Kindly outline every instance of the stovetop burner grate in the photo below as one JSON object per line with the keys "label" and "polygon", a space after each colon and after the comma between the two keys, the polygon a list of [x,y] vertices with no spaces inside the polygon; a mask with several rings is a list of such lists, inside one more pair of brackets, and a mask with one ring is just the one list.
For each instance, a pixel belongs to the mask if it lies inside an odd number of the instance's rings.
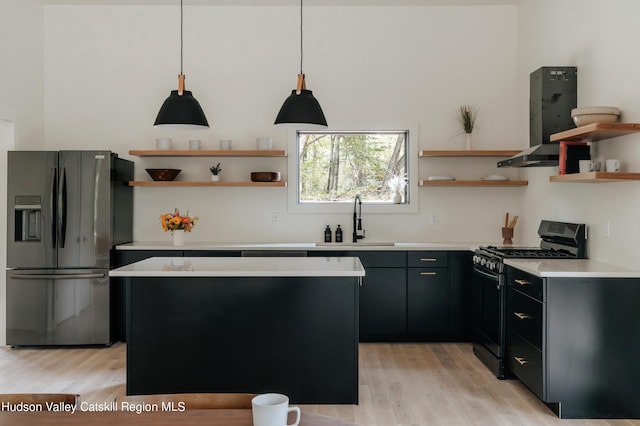
{"label": "stovetop burner grate", "polygon": [[490,246],[481,248],[492,254],[501,258],[572,258],[576,257],[570,253],[562,251],[539,248],[517,248],[503,247]]}

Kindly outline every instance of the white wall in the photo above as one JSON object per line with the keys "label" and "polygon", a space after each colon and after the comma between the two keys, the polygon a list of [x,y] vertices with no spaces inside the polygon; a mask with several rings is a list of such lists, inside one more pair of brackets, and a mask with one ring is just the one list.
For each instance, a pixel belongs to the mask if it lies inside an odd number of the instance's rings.
{"label": "white wall", "polygon": [[0,0],[0,108],[10,111],[15,116],[16,128],[16,147],[22,149],[36,149],[42,147],[44,140],[43,117],[43,10],[40,0]]}
{"label": "white wall", "polygon": [[4,345],[6,340],[5,296],[6,280],[5,270],[6,264],[6,190],[7,186],[6,165],[6,151],[12,149],[29,149],[42,147],[44,142],[43,119],[43,15],[42,6],[39,0],[0,0],[0,227],[0,302],[0,345]]}
{"label": "white wall", "polygon": [[[252,148],[257,136],[271,136],[277,148],[287,147],[287,130],[271,125],[279,107],[294,86],[299,66],[298,7],[281,6],[185,6],[185,70],[187,86],[201,103],[212,126],[209,131],[188,133],[160,133],[151,126],[163,99],[176,87],[179,70],[179,7],[164,6],[70,6],[45,5],[45,106],[46,144],[48,148],[109,148],[126,157],[129,149],[151,149],[157,136],[170,136],[184,148],[190,138],[201,138],[205,147],[216,147],[219,139],[232,138],[235,148]],[[416,136],[420,149],[463,148],[463,138],[451,138],[456,134],[455,109],[466,102],[479,106],[479,118],[474,141],[476,148],[522,148],[528,142],[513,137],[517,130],[517,41],[517,13],[515,4],[498,6],[392,7],[313,6],[305,8],[305,70],[308,86],[320,100],[332,130],[403,127],[407,124],[420,130]],[[159,215],[176,207],[198,214],[201,219],[188,241],[319,241],[325,224],[342,224],[348,235],[351,231],[350,214],[295,214],[287,212],[286,189],[224,188],[136,188],[135,240],[168,241],[157,220]],[[500,233],[500,217],[507,211],[515,213],[521,189],[420,188],[418,214],[368,214],[364,211],[368,240],[439,241],[498,240]],[[496,172],[494,159],[477,160],[421,159],[420,175],[449,174],[468,179]],[[143,168],[172,165],[183,170],[184,179],[208,179],[208,165],[217,159],[160,160],[136,158],[138,179],[148,179]],[[265,168],[286,168],[286,160],[221,159],[226,178]],[[432,213],[438,215],[438,224],[429,224]],[[281,221],[273,225],[272,214],[277,212]],[[504,172],[517,177],[517,170]]]}
{"label": "white wall", "polygon": [[[637,54],[638,29],[637,18],[640,14],[640,3],[635,0],[614,0],[607,2],[592,0],[520,0],[518,7],[518,49],[519,125],[518,134],[521,139],[528,138],[528,77],[530,72],[542,66],[572,65],[578,67],[578,106],[605,105],[618,106],[622,111],[622,122],[640,122],[640,86],[638,82],[640,58]],[[527,169],[529,186],[522,199],[522,211],[535,221],[546,218],[587,223],[589,230],[588,250],[591,258],[637,268],[640,262],[637,246],[640,236],[637,216],[640,209],[640,182],[588,184],[548,183],[548,176],[558,172],[557,168]],[[623,171],[640,172],[640,133],[608,140],[593,142],[591,154],[601,161],[607,158],[620,158],[623,163]],[[604,226],[608,220],[611,224],[611,238],[604,237]],[[535,227],[526,227],[527,238],[534,238]]]}

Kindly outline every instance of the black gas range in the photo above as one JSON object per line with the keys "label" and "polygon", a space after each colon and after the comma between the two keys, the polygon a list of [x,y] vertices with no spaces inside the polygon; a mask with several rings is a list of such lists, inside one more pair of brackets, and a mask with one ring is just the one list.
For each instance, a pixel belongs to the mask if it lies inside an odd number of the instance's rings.
{"label": "black gas range", "polygon": [[506,310],[506,281],[504,260],[518,258],[534,259],[538,258],[571,259],[586,258],[586,225],[542,220],[538,230],[541,241],[540,247],[489,246],[481,246],[474,252],[473,259],[472,315],[473,339],[473,351],[497,377],[501,379],[507,377],[505,358],[507,317]]}

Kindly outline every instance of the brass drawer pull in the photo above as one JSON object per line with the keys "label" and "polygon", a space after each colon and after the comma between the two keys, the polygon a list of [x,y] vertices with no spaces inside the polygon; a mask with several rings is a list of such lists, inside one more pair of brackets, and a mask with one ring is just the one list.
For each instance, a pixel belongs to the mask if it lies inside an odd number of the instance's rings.
{"label": "brass drawer pull", "polygon": [[420,261],[431,262],[435,262],[438,260],[435,258],[420,258]]}
{"label": "brass drawer pull", "polygon": [[525,285],[532,285],[532,283],[530,281],[522,279],[516,279],[515,282],[520,285],[524,286]]}
{"label": "brass drawer pull", "polygon": [[528,361],[524,358],[515,356],[514,358],[520,365],[524,365],[528,364]]}
{"label": "brass drawer pull", "polygon": [[529,315],[525,313],[518,312],[514,312],[514,315],[520,319],[521,320],[530,319],[533,318]]}
{"label": "brass drawer pull", "polygon": [[421,272],[420,275],[429,276],[433,276],[437,275],[437,272]]}

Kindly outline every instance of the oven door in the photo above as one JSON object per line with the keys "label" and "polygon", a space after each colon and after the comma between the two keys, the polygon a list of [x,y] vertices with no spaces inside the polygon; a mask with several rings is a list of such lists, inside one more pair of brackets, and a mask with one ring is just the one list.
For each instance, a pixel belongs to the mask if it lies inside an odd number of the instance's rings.
{"label": "oven door", "polygon": [[499,378],[504,378],[504,363],[506,332],[505,324],[506,320],[505,314],[506,306],[506,291],[504,274],[497,273],[486,269],[474,264],[472,303],[472,317],[474,352],[494,373]]}

